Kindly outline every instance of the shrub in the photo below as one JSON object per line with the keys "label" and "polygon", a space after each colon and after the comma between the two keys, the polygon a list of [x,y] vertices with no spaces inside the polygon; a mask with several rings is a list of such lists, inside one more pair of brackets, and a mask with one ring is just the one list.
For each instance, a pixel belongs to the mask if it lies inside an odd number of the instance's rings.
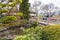
{"label": "shrub", "polygon": [[42,32],[43,36],[42,34],[42,40],[60,40],[60,25],[54,25],[52,26],[48,26],[43,28]]}
{"label": "shrub", "polygon": [[32,25],[30,26],[35,28],[37,25],[37,21],[35,21],[31,24]]}
{"label": "shrub", "polygon": [[24,35],[18,36],[13,40],[41,40],[41,34],[42,36],[41,31],[42,33],[41,27],[38,27],[34,28],[30,28],[26,30],[24,30]]}
{"label": "shrub", "polygon": [[40,40],[40,38],[35,34],[28,34],[26,35],[21,36],[23,35],[20,36],[18,36],[13,40]]}

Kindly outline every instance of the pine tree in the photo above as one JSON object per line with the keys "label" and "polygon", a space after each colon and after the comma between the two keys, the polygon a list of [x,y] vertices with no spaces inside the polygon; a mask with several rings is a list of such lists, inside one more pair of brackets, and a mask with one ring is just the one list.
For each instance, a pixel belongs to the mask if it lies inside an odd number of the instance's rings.
{"label": "pine tree", "polygon": [[[21,4],[22,3],[22,0],[8,0],[7,3],[3,4],[4,1],[3,0],[1,0],[1,2],[0,2],[0,14],[2,14],[2,13],[6,13],[7,11],[8,15],[8,16],[12,9],[14,8],[17,4]],[[9,7],[12,7],[10,9],[8,9]],[[7,7],[7,9],[5,7]],[[4,9],[5,8],[5,9]]]}
{"label": "pine tree", "polygon": [[[12,12],[18,13],[16,12],[17,10],[15,8],[17,4],[21,4],[22,2],[22,0],[7,0],[9,1],[5,0],[0,0],[0,22],[2,20],[3,22],[2,18],[3,19],[5,20],[6,16],[9,20],[10,18],[9,17],[12,17],[12,13],[13,15],[15,14],[11,12],[14,11]],[[5,2],[7,3],[2,3]],[[2,15],[3,13],[4,15]],[[1,17],[3,16],[3,18]],[[10,7],[10,8],[9,9],[9,7]],[[15,17],[16,17],[16,16],[15,15]],[[13,18],[11,18],[11,19],[12,19]],[[7,19],[6,18],[6,20],[7,20]]]}

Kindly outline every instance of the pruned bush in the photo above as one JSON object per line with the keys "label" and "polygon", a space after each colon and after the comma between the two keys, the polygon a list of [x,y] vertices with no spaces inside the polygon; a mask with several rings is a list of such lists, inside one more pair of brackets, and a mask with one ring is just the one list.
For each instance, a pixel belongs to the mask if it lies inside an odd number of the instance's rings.
{"label": "pruned bush", "polygon": [[0,13],[4,13],[9,12],[8,10],[0,10]]}
{"label": "pruned bush", "polygon": [[42,40],[60,40],[60,25],[55,25],[53,26],[48,26],[43,28],[42,35]]}
{"label": "pruned bush", "polygon": [[2,19],[3,24],[4,23],[11,23],[12,21],[16,21],[17,18],[14,16],[8,16]]}
{"label": "pruned bush", "polygon": [[21,12],[19,12],[15,15],[19,16],[23,16],[23,13]]}

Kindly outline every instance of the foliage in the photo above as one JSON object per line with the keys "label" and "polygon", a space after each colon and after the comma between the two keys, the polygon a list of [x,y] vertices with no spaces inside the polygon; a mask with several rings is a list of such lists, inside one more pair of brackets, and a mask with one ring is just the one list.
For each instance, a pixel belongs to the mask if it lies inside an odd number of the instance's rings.
{"label": "foliage", "polygon": [[1,4],[0,2],[0,7],[5,7],[7,5],[5,4]]}
{"label": "foliage", "polygon": [[[0,8],[1,8],[0,12],[1,14],[6,12],[8,13],[12,12],[11,11],[14,7],[15,6],[18,4],[21,4],[22,2],[22,0],[14,0],[16,1],[12,0],[10,0],[5,4],[4,5],[2,1],[0,4]],[[6,7],[8,8],[6,10],[4,9]],[[8,9],[9,7],[13,7],[10,9]]]}
{"label": "foliage", "polygon": [[12,2],[6,6],[11,6],[12,7],[16,5],[16,2]]}
{"label": "foliage", "polygon": [[42,33],[41,35],[42,30],[41,27],[38,27],[34,28],[30,28],[26,30],[24,30],[24,35],[18,36],[13,40],[41,40],[41,37]]}
{"label": "foliage", "polygon": [[9,0],[9,2],[13,2],[13,0]]}
{"label": "foliage", "polygon": [[39,37],[35,34],[26,34],[28,35],[21,36],[17,36],[16,39],[13,40],[39,40],[41,39],[36,39]]}
{"label": "foliage", "polygon": [[[10,23],[10,22],[15,21],[14,19],[16,19],[16,17],[10,15],[11,12],[12,12],[13,9],[13,12],[17,11],[17,10],[14,10],[16,7],[17,4],[20,5],[22,3],[22,0],[8,0],[7,3],[4,4],[3,1],[1,0],[1,2],[0,2],[0,16],[1,16],[0,22],[3,22],[3,23]],[[3,17],[2,17],[2,13],[7,13],[7,15],[3,15]],[[24,15],[20,13],[20,14],[16,14],[20,16]],[[5,18],[4,16],[6,16]],[[4,17],[4,18],[3,18]]]}
{"label": "foliage", "polygon": [[20,8],[21,6],[20,11],[24,13],[23,14],[24,19],[29,19],[29,5],[28,0],[22,0],[22,2],[20,6]]}
{"label": "foliage", "polygon": [[60,25],[54,25],[52,26],[48,26],[43,28],[42,35],[43,33],[42,37],[42,40],[60,40]]}
{"label": "foliage", "polygon": [[42,27],[37,27],[33,28],[33,27],[26,30],[24,30],[24,34],[20,36],[18,36],[14,39],[17,40],[60,40],[60,25],[48,25],[50,26]]}
{"label": "foliage", "polygon": [[4,13],[9,12],[9,10],[0,10],[0,13]]}
{"label": "foliage", "polygon": [[35,28],[37,25],[37,21],[35,21],[30,25]]}
{"label": "foliage", "polygon": [[22,2],[22,0],[16,0],[17,2],[17,3],[21,4]]}
{"label": "foliage", "polygon": [[23,14],[24,13],[20,12],[15,15],[20,16],[21,16],[22,18]]}
{"label": "foliage", "polygon": [[5,38],[0,38],[0,40],[8,40]]}
{"label": "foliage", "polygon": [[3,21],[1,22],[5,23],[9,23],[13,21],[16,21],[17,18],[14,16],[7,16],[1,20]]}

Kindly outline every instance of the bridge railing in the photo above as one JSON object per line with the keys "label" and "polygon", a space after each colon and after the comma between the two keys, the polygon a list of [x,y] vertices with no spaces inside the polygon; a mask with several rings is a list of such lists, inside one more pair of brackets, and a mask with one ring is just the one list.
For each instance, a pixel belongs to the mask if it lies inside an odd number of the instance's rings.
{"label": "bridge railing", "polygon": [[51,23],[59,23],[60,22],[60,18],[49,17],[51,18],[47,18],[47,20],[43,20],[43,18],[38,18],[38,21],[42,22]]}

